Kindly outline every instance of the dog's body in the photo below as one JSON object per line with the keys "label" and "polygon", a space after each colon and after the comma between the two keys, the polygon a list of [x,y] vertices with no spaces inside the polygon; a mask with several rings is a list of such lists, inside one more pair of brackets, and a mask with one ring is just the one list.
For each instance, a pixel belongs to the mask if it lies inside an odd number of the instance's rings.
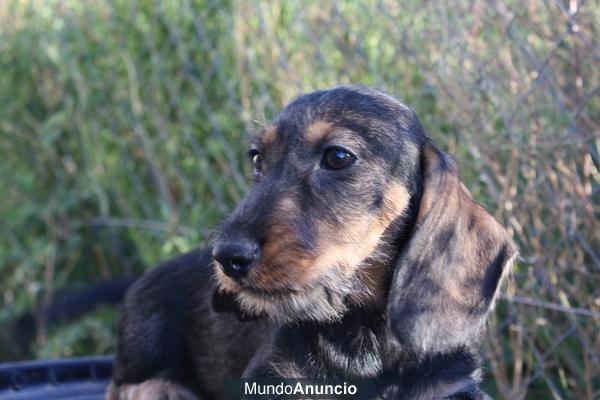
{"label": "dog's body", "polygon": [[514,256],[514,245],[505,230],[472,199],[460,181],[453,161],[437,149],[424,134],[415,115],[402,104],[382,92],[358,86],[336,88],[299,97],[262,134],[251,153],[255,166],[256,186],[221,227],[212,247],[178,257],[149,273],[133,286],[126,298],[110,398],[223,398],[225,378],[243,377],[368,378],[377,380],[379,399],[473,399],[480,398],[478,340],[499,285]]}

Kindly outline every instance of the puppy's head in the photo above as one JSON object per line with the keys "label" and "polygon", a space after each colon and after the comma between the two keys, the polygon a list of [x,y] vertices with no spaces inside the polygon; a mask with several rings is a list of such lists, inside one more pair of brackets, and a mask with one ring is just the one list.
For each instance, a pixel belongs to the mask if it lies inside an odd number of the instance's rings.
{"label": "puppy's head", "polygon": [[418,190],[419,170],[419,150],[423,135],[414,114],[399,102],[381,92],[361,87],[341,87],[301,96],[291,103],[254,143],[249,153],[255,168],[255,186],[222,227],[214,246],[217,278],[222,289],[235,294],[243,309],[285,320],[311,319],[327,320],[341,316],[349,304],[385,300],[382,283],[389,270],[383,267],[390,264],[392,237],[386,238],[386,232],[397,232],[390,226],[401,226],[413,197]]}
{"label": "puppy's head", "polygon": [[[222,225],[213,247],[216,274],[220,290],[235,295],[243,310],[253,314],[264,314],[283,322],[306,320],[326,321],[340,318],[349,306],[360,305],[385,308],[390,288],[396,262],[412,239],[415,221],[419,220],[421,203],[432,201],[425,195],[427,159],[441,154],[430,154],[432,147],[413,112],[393,98],[379,91],[359,86],[350,86],[315,92],[300,97],[290,103],[254,143],[249,153],[255,168],[255,186],[228,219]],[[388,297],[395,313],[404,312]]]}

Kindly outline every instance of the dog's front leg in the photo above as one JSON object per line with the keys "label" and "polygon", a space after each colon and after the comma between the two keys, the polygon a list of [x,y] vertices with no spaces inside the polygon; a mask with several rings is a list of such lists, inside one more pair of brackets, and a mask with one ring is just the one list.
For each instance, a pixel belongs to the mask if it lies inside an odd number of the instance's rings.
{"label": "dog's front leg", "polygon": [[106,400],[195,400],[199,399],[194,394],[184,387],[170,381],[161,379],[151,379],[138,384],[126,384],[118,387],[113,384],[110,385],[106,393]]}

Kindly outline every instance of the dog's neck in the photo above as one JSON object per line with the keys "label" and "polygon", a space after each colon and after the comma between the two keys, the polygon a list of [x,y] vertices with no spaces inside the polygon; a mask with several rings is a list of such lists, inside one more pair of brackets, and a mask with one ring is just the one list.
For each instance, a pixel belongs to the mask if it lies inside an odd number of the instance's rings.
{"label": "dog's neck", "polygon": [[219,313],[233,313],[237,317],[240,322],[248,322],[258,320],[262,316],[249,314],[249,313],[242,310],[238,302],[235,297],[235,295],[228,292],[222,291],[215,289],[213,293],[212,300],[212,309]]}
{"label": "dog's neck", "polygon": [[[270,363],[288,372],[283,376],[292,376],[313,378],[318,377],[368,378],[377,379],[377,385],[382,391],[382,398],[407,399],[455,398],[468,399],[477,399],[479,392],[479,358],[476,352],[466,348],[459,348],[445,354],[419,354],[401,347],[388,327],[385,312],[371,307],[353,307],[338,321],[326,323],[306,322],[293,326],[281,326],[275,340],[277,348],[275,353],[291,356],[291,360],[287,357]],[[307,376],[306,371],[320,371],[317,376]]]}

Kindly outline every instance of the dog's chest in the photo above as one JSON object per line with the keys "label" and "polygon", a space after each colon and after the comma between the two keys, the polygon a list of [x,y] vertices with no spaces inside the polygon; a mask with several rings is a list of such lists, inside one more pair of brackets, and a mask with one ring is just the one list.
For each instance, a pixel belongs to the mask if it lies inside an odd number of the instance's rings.
{"label": "dog's chest", "polygon": [[344,319],[338,323],[324,326],[295,328],[293,332],[284,332],[286,353],[290,356],[296,366],[302,370],[306,376],[311,377],[323,376],[354,377],[358,378],[378,376],[390,363],[390,357],[388,333],[382,321],[366,321],[362,319]]}

